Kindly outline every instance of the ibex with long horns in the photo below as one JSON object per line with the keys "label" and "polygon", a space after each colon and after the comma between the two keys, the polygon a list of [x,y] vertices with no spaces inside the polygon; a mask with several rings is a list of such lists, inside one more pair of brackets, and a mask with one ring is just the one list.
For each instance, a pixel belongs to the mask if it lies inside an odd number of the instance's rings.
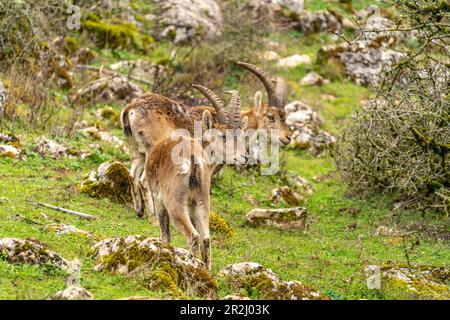
{"label": "ibex with long horns", "polygon": [[[203,137],[193,138],[186,136],[181,136],[176,139],[164,139],[158,142],[152,150],[148,153],[143,176],[140,181],[145,186],[151,200],[147,205],[153,206],[159,222],[162,240],[170,244],[171,239],[169,221],[172,220],[176,229],[183,234],[193,254],[198,257],[200,251],[206,268],[211,269],[211,260],[210,256],[211,248],[209,232],[210,194],[211,164],[212,160],[203,148],[207,142]],[[240,100],[238,91],[231,91],[232,95],[229,108],[231,112],[230,118],[225,111],[222,125],[239,130],[246,126],[240,120]],[[217,152],[225,152],[220,134],[209,137],[209,146]],[[205,131],[216,127],[209,111],[205,110],[202,117],[202,126]],[[234,148],[233,157],[237,159],[241,156],[239,148]]]}
{"label": "ibex with long horns", "polygon": [[[219,116],[217,121],[213,122],[213,127],[224,133],[226,129],[235,129],[238,122],[244,129],[246,125],[248,117],[240,118],[240,103],[230,105],[229,114],[222,106],[218,108],[215,104],[212,108],[204,108],[201,113],[193,111],[190,107],[160,95],[149,93],[142,96],[132,101],[121,113],[121,119],[125,135],[130,145],[131,168],[130,172],[132,192],[134,207],[139,216],[143,217],[145,208],[142,193],[140,179],[144,169],[145,157],[155,146],[158,142],[171,137],[173,131],[177,129],[186,129],[193,136],[195,122],[202,122],[202,113],[206,110]],[[223,135],[222,141],[225,140],[226,135]],[[245,158],[245,153],[240,156]]]}

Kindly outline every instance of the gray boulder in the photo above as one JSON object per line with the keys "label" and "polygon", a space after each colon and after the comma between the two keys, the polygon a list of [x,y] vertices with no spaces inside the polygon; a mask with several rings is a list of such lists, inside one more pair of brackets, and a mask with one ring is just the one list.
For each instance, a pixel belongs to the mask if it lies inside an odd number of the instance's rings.
{"label": "gray boulder", "polygon": [[160,39],[169,39],[176,43],[183,43],[201,40],[211,40],[216,38],[221,35],[222,17],[221,9],[215,0],[152,0],[157,6],[155,17],[155,22],[154,37]]}

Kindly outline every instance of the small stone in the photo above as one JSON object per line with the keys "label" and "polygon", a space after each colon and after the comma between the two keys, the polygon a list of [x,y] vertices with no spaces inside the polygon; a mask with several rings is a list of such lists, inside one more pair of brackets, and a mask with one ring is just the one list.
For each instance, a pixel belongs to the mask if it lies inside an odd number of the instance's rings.
{"label": "small stone", "polygon": [[294,55],[287,57],[278,60],[277,66],[280,68],[293,68],[300,65],[309,65],[312,63],[311,59],[308,55],[304,55],[294,54]]}
{"label": "small stone", "polygon": [[277,52],[269,50],[265,51],[260,54],[260,59],[263,61],[271,61],[278,60],[280,58]]}
{"label": "small stone", "polygon": [[288,204],[290,205],[297,206],[301,203],[305,201],[305,199],[298,193],[291,188],[287,186],[283,186],[278,188],[274,188],[271,192],[271,198],[269,199],[275,203],[277,203],[283,200]]}
{"label": "small stone", "polygon": [[249,224],[257,226],[262,225],[272,226],[280,230],[297,229],[303,230],[306,226],[307,220],[307,212],[306,208],[300,207],[294,207],[296,208],[276,209],[254,209],[247,213],[245,217],[246,220]]}
{"label": "small stone", "polygon": [[53,158],[53,159],[57,159],[67,157],[74,158],[78,156],[81,156],[81,152],[69,146],[61,144],[53,140],[44,137],[40,137],[35,140],[35,146],[34,151],[38,153],[44,157],[49,156]]}
{"label": "small stone", "polygon": [[69,287],[63,290],[57,292],[52,298],[52,300],[94,300],[93,294],[84,288],[75,286],[69,286]]}
{"label": "small stone", "polygon": [[50,263],[59,268],[68,272],[72,272],[74,267],[71,261],[66,260],[56,253],[34,240],[25,240],[17,238],[0,238],[0,252],[6,256],[6,262],[14,264],[22,263],[43,265],[47,263]]}
{"label": "small stone", "polygon": [[80,192],[94,197],[101,198],[107,197],[120,202],[131,203],[130,178],[128,169],[121,163],[117,161],[110,161],[101,164],[98,168],[92,170],[82,182],[80,188]]}
{"label": "small stone", "polygon": [[301,85],[308,86],[320,86],[329,82],[330,81],[326,80],[323,78],[317,73],[312,71],[313,72],[309,72],[300,82]]}
{"label": "small stone", "polygon": [[0,145],[0,156],[3,157],[15,159],[20,159],[21,154],[21,150],[20,150],[17,148],[10,145]]}

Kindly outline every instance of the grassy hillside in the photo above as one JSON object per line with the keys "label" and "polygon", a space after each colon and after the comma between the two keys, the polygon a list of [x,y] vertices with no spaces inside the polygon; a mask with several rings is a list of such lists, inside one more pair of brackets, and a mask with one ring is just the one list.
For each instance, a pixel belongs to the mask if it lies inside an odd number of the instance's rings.
{"label": "grassy hillside", "polygon": [[[284,207],[270,202],[270,190],[283,184],[282,175],[261,176],[251,171],[241,173],[227,167],[224,176],[212,187],[212,210],[226,219],[235,230],[235,235],[229,239],[213,232],[212,249],[213,275],[228,264],[248,261],[257,262],[277,273],[283,280],[297,280],[315,287],[334,299],[420,299],[430,297],[410,292],[391,284],[384,284],[381,290],[368,290],[363,270],[366,265],[406,264],[410,262],[417,265],[448,266],[450,259],[448,240],[442,240],[440,234],[449,232],[448,218],[433,212],[422,214],[401,209],[393,211],[392,200],[387,196],[377,196],[367,199],[347,196],[347,187],[340,178],[330,154],[317,158],[304,151],[287,148],[281,152],[286,162],[283,169],[309,180],[315,190],[305,204],[308,210],[308,228],[304,231],[280,231],[270,227],[251,227],[245,223],[244,215],[256,206],[247,201],[250,195],[260,207]],[[70,121],[73,110],[65,102],[70,92],[56,89],[53,96],[63,102],[60,108],[54,111],[50,127],[31,129],[26,122],[3,123],[0,132],[13,131],[26,147],[27,161],[17,161],[7,158],[0,158],[0,237],[35,238],[67,259],[79,258],[82,262],[81,284],[98,299],[115,299],[129,296],[172,297],[169,293],[148,290],[133,278],[92,271],[95,261],[86,254],[95,240],[75,235],[57,235],[44,226],[56,222],[73,225],[102,238],[136,234],[159,237],[159,229],[154,218],[150,222],[138,218],[131,207],[105,199],[95,199],[80,193],[78,189],[83,176],[106,160],[121,160],[129,167],[128,155],[103,142],[90,139],[78,134],[59,137],[54,128]],[[314,64],[278,72],[289,84],[288,101],[300,99],[317,111],[323,120],[323,129],[337,135],[351,120],[351,114],[371,95],[368,89],[344,80],[336,80],[319,87],[301,87],[298,82],[310,70],[320,71],[320,67]],[[10,265],[0,257],[0,299],[44,299],[65,287],[67,274],[49,266]],[[48,136],[82,150],[89,150],[91,143],[101,143],[102,150],[85,159],[58,159],[43,158],[33,151],[34,139],[42,135]],[[308,54],[314,61],[320,46],[331,42],[328,36],[317,36],[312,40],[295,33],[274,33],[269,36],[287,46],[286,56],[293,53]],[[166,42],[156,43],[150,54],[94,48],[98,55],[93,64],[98,65],[124,60],[143,59],[155,62],[168,55],[170,46]],[[31,205],[28,200],[44,202],[96,215],[99,220],[89,221]],[[379,225],[415,231],[411,236],[403,237],[374,235]],[[308,9],[315,10],[336,7],[337,1],[312,1],[306,1]],[[241,88],[244,100],[249,102],[254,90],[246,83],[231,83]],[[93,113],[102,105],[91,105],[81,117],[91,123],[97,121]],[[116,124],[102,124],[113,134],[124,140],[121,128]],[[184,238],[173,229],[173,246],[186,247]],[[354,1],[355,8],[360,9],[377,1]],[[219,297],[230,294],[224,285],[219,285]],[[75,78],[76,86],[83,83],[83,78]],[[115,111],[120,112],[121,106],[112,105]],[[326,99],[331,94],[335,99]]]}

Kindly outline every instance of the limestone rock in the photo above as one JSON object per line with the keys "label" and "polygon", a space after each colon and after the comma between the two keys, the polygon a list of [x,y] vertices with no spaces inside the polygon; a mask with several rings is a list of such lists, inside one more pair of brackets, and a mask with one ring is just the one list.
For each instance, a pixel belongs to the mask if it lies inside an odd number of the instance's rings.
{"label": "limestone rock", "polygon": [[73,268],[72,263],[46,247],[34,241],[15,238],[0,238],[0,250],[6,257],[6,261],[13,264],[20,263],[43,265],[49,263],[59,268],[68,272],[72,272]]}
{"label": "limestone rock", "polygon": [[361,40],[351,45],[345,43],[328,45],[321,48],[318,53],[318,60],[321,65],[325,66],[328,64],[338,65],[342,66],[346,76],[357,84],[367,86],[376,86],[382,81],[383,75],[404,57],[404,54],[382,46],[375,41],[365,41]]}
{"label": "limestone rock", "polygon": [[67,145],[61,144],[53,140],[44,137],[40,137],[35,140],[35,146],[34,151],[38,153],[44,157],[49,156],[53,158],[53,159],[57,159],[67,157],[73,158],[78,157],[85,158],[88,154],[81,153],[80,151]]}
{"label": "limestone rock", "polygon": [[9,145],[0,145],[0,157],[5,157],[15,159],[19,159],[21,154],[21,151],[17,148],[13,146]]}
{"label": "limestone rock", "polygon": [[126,153],[128,153],[128,148],[122,140],[110,133],[106,131],[102,131],[95,127],[91,126],[92,127],[87,127],[79,130],[84,136],[89,137],[106,142],[112,144],[115,148],[120,150]]}
{"label": "limestone rock", "polygon": [[304,55],[294,54],[294,55],[287,57],[278,60],[277,65],[280,68],[293,68],[300,65],[304,64],[309,65],[312,63],[311,59],[308,55]]}
{"label": "limestone rock", "polygon": [[292,128],[290,129],[301,127],[306,125],[315,128],[321,124],[321,120],[316,112],[314,111],[307,105],[301,101],[295,101],[286,105],[285,109],[287,116],[286,120],[286,124]]}
{"label": "limestone rock", "polygon": [[263,17],[266,21],[271,22],[277,22],[279,19],[284,17],[283,10],[286,10],[290,12],[294,15],[298,15],[302,13],[304,9],[304,0],[249,0],[245,8],[249,12],[249,16],[255,19]]}
{"label": "limestone rock", "polygon": [[414,266],[410,267],[406,266],[399,266],[392,265],[381,267],[383,278],[388,285],[405,290],[417,295],[423,299],[429,299],[450,300],[450,287],[448,284],[448,279],[450,279],[450,269],[446,267],[420,266]]}
{"label": "limestone rock", "polygon": [[117,161],[109,161],[104,163],[103,163],[97,168],[91,171],[83,180],[80,187],[80,192],[94,197],[101,198],[107,197],[116,201],[128,203],[131,202],[130,180],[128,169],[121,163]]}
{"label": "limestone rock", "polygon": [[219,272],[219,277],[223,278],[232,289],[237,291],[252,292],[257,291],[259,295],[258,299],[279,300],[327,300],[328,298],[318,290],[302,284],[298,281],[283,281],[270,269],[264,267],[258,263],[250,262],[245,262],[228,265]]}
{"label": "limestone rock", "polygon": [[261,225],[265,225],[272,226],[279,229],[283,230],[290,229],[304,229],[306,225],[307,219],[307,212],[306,208],[300,207],[294,207],[296,208],[276,209],[254,209],[247,213],[245,217],[246,221],[251,224],[256,226]]}
{"label": "limestone rock", "polygon": [[307,35],[323,32],[334,32],[340,34],[343,32],[343,26],[342,17],[333,11],[324,10],[315,12],[303,11],[298,14],[294,18],[297,22],[296,28]]}
{"label": "limestone rock", "polygon": [[222,19],[222,14],[218,3],[214,0],[153,0],[157,7],[155,15],[155,20],[154,37],[160,39],[169,39],[176,43],[190,42],[200,40],[211,40],[216,38],[221,35]]}
{"label": "limestone rock", "polygon": [[317,73],[312,71],[313,72],[309,72],[305,77],[301,79],[300,84],[304,86],[320,86],[329,82],[330,81],[326,80],[321,76]]}
{"label": "limestone rock", "polygon": [[85,88],[79,90],[73,98],[73,101],[79,103],[88,103],[111,102],[115,102],[123,104],[130,102],[133,99],[141,95],[143,92],[138,86],[129,81],[128,77],[122,76],[108,76],[99,79],[91,83]]}
{"label": "limestone rock", "polygon": [[283,200],[289,205],[297,206],[301,203],[305,201],[305,198],[300,194],[291,188],[287,186],[281,186],[283,187],[274,188],[271,192],[271,198],[270,198],[272,202],[277,203]]}
{"label": "limestone rock", "polygon": [[314,193],[314,189],[311,185],[308,180],[304,178],[299,176],[295,176],[290,181],[293,186],[303,194],[310,195]]}
{"label": "limestone rock", "polygon": [[94,236],[90,233],[90,232],[76,228],[75,226],[55,223],[56,224],[51,224],[46,226],[46,229],[51,231],[56,232],[57,235],[69,234],[73,234],[81,236],[90,238]]}
{"label": "limestone rock", "polygon": [[128,236],[124,237],[106,239],[94,245],[91,250],[91,254],[97,258],[97,264],[93,269],[97,271],[105,271],[139,277],[144,285],[153,290],[167,290],[171,292],[175,295],[186,294],[215,297],[217,289],[217,284],[211,275],[204,267],[202,261],[193,257],[187,250],[180,248],[175,248],[168,245],[155,238],[147,238],[140,236]]}
{"label": "limestone rock", "polygon": [[128,69],[127,74],[142,79],[149,81],[153,79],[158,76],[160,77],[166,73],[166,68],[162,65],[152,63],[146,60],[138,59],[139,60],[129,61],[125,60],[114,63],[110,67],[111,70],[118,71],[124,68]]}
{"label": "limestone rock", "polygon": [[292,140],[291,145],[298,148],[306,149],[314,155],[319,156],[323,154],[328,150],[333,148],[336,143],[336,138],[327,132],[323,131],[319,127],[322,121],[321,120],[315,111],[301,101],[295,101],[285,106],[285,110],[287,115],[286,123],[290,128],[292,132],[291,138]]}
{"label": "limestone rock", "polygon": [[94,299],[93,295],[89,291],[84,288],[75,286],[69,286],[69,287],[63,290],[57,292],[52,298],[52,300],[92,300]]}
{"label": "limestone rock", "polygon": [[277,52],[271,50],[267,50],[267,51],[262,52],[259,56],[261,60],[266,61],[272,61],[280,59],[280,58]]}

